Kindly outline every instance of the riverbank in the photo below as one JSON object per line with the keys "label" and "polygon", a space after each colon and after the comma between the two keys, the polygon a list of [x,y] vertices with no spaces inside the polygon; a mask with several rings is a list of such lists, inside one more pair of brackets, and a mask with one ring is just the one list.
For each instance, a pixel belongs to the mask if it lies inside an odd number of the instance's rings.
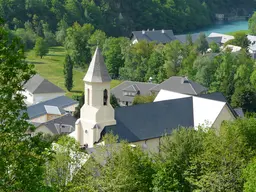
{"label": "riverbank", "polygon": [[192,31],[189,32],[190,34],[203,32],[204,33],[208,36],[209,34],[213,32],[225,34],[231,34],[238,31],[248,31],[248,21],[246,20],[242,20],[244,21],[235,21],[231,22],[225,21],[218,22],[208,27],[207,27]]}

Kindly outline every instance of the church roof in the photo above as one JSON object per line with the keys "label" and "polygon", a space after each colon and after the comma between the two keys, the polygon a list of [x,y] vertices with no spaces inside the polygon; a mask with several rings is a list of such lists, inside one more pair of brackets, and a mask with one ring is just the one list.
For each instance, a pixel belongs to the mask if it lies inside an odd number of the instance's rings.
{"label": "church roof", "polygon": [[94,54],[87,72],[83,80],[86,82],[97,82],[95,83],[110,82],[111,80],[111,78],[108,73],[106,66],[104,62],[104,59],[101,52],[99,48],[97,47]]}
{"label": "church roof", "polygon": [[106,126],[101,134],[112,133],[118,135],[120,140],[126,140],[129,142],[135,142],[149,139],[158,138],[166,134],[170,134],[175,129],[180,127],[195,128],[199,126],[212,126],[225,106],[227,106],[235,119],[237,116],[233,110],[228,104],[224,96],[220,93],[214,93],[197,96],[186,95],[174,92],[163,90],[162,89],[153,103],[149,103],[125,107],[116,108],[115,113],[116,125]]}

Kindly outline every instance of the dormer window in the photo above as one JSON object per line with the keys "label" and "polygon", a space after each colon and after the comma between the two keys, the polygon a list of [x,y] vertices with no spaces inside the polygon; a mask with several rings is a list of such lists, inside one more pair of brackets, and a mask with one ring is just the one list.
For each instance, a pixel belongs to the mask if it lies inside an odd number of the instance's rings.
{"label": "dormer window", "polygon": [[108,95],[108,91],[105,89],[103,93],[103,105],[106,106],[107,105]]}

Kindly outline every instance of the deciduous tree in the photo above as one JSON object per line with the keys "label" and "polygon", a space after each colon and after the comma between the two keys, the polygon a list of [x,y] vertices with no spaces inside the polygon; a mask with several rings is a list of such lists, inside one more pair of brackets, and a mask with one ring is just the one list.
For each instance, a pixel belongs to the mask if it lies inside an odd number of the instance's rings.
{"label": "deciduous tree", "polygon": [[42,37],[38,37],[36,40],[36,41],[34,49],[36,56],[40,56],[41,58],[46,55],[49,51],[49,50],[48,46],[46,42]]}

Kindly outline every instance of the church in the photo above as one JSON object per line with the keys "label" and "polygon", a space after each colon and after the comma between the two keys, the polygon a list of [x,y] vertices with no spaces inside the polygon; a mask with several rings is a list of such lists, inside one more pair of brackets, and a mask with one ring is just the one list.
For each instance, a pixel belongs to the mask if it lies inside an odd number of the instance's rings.
{"label": "church", "polygon": [[237,114],[227,102],[224,96],[220,93],[215,93],[193,96],[195,95],[187,95],[164,90],[160,90],[154,102],[132,106],[121,107],[114,110],[110,103],[110,86],[111,78],[108,73],[103,57],[99,48],[97,47],[87,72],[83,80],[85,85],[85,102],[80,112],[80,119],[76,120],[75,131],[69,135],[73,137],[83,146],[91,148],[97,143],[101,141],[103,134],[112,133],[118,136],[120,140],[125,140],[133,144],[138,145],[151,150],[157,152],[161,143],[161,137],[166,134],[170,134],[175,129],[182,127],[196,129],[200,126],[211,127],[218,129],[223,121],[231,121],[237,118]]}

